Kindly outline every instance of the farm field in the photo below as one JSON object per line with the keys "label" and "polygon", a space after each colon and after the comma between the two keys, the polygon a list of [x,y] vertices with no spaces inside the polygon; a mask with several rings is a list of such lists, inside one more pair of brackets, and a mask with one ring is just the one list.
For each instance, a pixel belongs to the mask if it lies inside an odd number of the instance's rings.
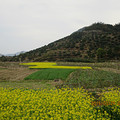
{"label": "farm field", "polygon": [[[73,119],[93,120],[97,119],[98,120],[113,120],[111,119],[118,120],[120,117],[120,88],[119,90],[120,84],[120,71],[119,62],[103,63],[64,63],[66,62],[57,63],[57,66],[70,66],[75,67],[73,66],[79,67],[80,65],[80,69],[69,69],[48,68],[42,69],[44,68],[30,69],[27,67],[30,65],[19,65],[19,63],[14,63],[0,63],[0,96],[1,94],[0,103],[1,108],[0,116],[1,120],[8,119],[26,119],[24,120],[32,119],[30,120],[48,119],[75,120]],[[83,68],[88,67],[88,69],[81,69],[83,67]],[[35,67],[33,63],[31,67]],[[51,64],[47,65],[51,67]],[[109,106],[108,104],[109,101]]]}
{"label": "farm field", "polygon": [[51,119],[60,120],[76,120],[74,119],[81,120],[112,120],[110,119],[118,120],[120,117],[120,102],[119,91],[120,89],[116,89],[114,90],[112,89],[105,93],[101,96],[101,103],[96,101],[94,97],[89,94],[88,92],[81,88],[79,89],[73,89],[73,90],[65,88],[63,89],[49,90],[45,89],[41,90],[23,89],[18,89],[8,88],[6,89],[0,88],[0,96],[1,94],[0,100],[1,104],[0,105],[1,106],[0,115],[1,120],[17,119],[30,120],[42,120],[40,119],[47,120]]}
{"label": "farm field", "polygon": [[43,69],[36,72],[26,77],[25,80],[53,80],[58,79],[65,80],[71,72],[76,71],[73,69],[53,69],[49,68],[51,69]]}
{"label": "farm field", "polygon": [[31,68],[35,69],[48,68],[58,69],[56,68],[61,69],[93,69],[91,67],[85,66],[80,67],[82,66],[74,66],[76,65],[72,66],[68,65],[60,66],[62,65],[57,65],[57,63],[49,62],[33,62],[31,63],[22,63],[19,65],[28,65],[30,69]]}
{"label": "farm field", "polygon": [[[62,62],[58,62],[57,65],[60,66],[78,66],[85,67],[83,66],[92,67],[92,71],[91,69],[78,69],[68,75],[68,77],[64,80],[59,79],[58,81],[52,80],[39,80],[41,79],[33,80],[26,80],[24,79],[33,73],[34,75],[35,73],[36,72],[41,70],[39,69],[28,69],[28,65],[19,65],[19,63],[15,62],[0,62],[0,86],[5,87],[9,87],[7,86],[14,87],[19,87],[35,88],[33,89],[40,88],[48,87],[53,88],[65,85],[68,85],[72,87],[80,87],[81,85],[86,89],[91,89],[89,88],[95,89],[99,88],[100,89],[105,87],[112,87],[119,86],[120,77],[119,79],[120,71],[120,62],[116,62],[96,63],[78,63]],[[94,86],[92,85],[93,83],[94,85]]]}
{"label": "farm field", "polygon": [[115,87],[115,86],[119,87],[120,85],[120,74],[109,71],[110,72],[97,69],[87,70],[83,70],[79,69],[81,70],[77,70],[71,74],[72,75],[68,77],[66,81],[67,84],[71,86],[73,85],[73,88],[76,84],[77,87],[92,88],[98,88],[111,87],[109,86]]}

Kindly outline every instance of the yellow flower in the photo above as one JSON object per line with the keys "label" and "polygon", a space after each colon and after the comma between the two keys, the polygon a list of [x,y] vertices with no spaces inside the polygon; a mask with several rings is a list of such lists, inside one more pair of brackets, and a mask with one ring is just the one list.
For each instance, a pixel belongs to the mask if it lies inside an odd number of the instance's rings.
{"label": "yellow flower", "polygon": [[[109,115],[105,110],[104,115],[103,117],[103,115],[100,110],[97,111],[91,104],[92,101],[94,101],[94,98],[89,96],[88,92],[85,92],[85,90],[81,88],[79,89],[67,89],[67,88],[52,90],[54,89],[49,90],[45,89],[41,90],[37,90],[27,89],[29,90],[15,88],[17,89],[9,88],[6,89],[0,88],[0,96],[1,94],[0,101],[0,120],[19,119],[23,120],[27,119],[36,120],[45,120],[43,119],[52,120],[66,120],[70,119],[77,120],[81,119],[82,120],[95,120],[97,115],[97,120],[109,120]],[[120,100],[119,92],[120,88],[116,90],[112,90],[103,94],[102,100],[115,100],[115,103]],[[112,106],[113,112],[120,112],[120,107],[117,105]],[[105,115],[106,118],[104,118]]]}
{"label": "yellow flower", "polygon": [[28,65],[30,69],[31,68],[37,68],[35,69],[42,68],[53,68],[66,69],[93,69],[91,67],[83,66],[85,67],[77,66],[56,66],[58,65],[54,62],[33,62],[31,63],[20,63],[20,65]]}

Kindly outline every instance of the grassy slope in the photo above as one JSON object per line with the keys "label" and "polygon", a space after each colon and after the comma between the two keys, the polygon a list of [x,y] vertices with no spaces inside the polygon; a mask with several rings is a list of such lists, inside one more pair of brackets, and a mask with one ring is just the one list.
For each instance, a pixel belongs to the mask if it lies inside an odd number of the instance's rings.
{"label": "grassy slope", "polygon": [[93,69],[94,70],[78,70],[73,73],[67,80],[68,85],[69,84],[73,84],[79,86],[79,85],[84,87],[85,88],[99,88],[108,87],[112,86],[112,87],[116,86],[120,86],[120,74],[106,71]]}

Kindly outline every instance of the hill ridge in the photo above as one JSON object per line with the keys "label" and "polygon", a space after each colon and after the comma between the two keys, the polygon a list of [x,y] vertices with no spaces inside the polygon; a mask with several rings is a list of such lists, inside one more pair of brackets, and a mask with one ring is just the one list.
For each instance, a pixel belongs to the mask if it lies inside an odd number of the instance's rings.
{"label": "hill ridge", "polygon": [[[62,38],[51,43],[42,47],[38,48],[17,56],[6,58],[6,61],[21,61],[25,62],[30,61],[71,61],[75,62],[74,61],[80,62],[79,61],[91,62],[98,61],[118,60],[120,59],[120,23],[118,24],[113,25],[101,23],[95,23],[89,26],[85,27],[84,27],[63,38]],[[1,61],[1,57],[0,59]]]}

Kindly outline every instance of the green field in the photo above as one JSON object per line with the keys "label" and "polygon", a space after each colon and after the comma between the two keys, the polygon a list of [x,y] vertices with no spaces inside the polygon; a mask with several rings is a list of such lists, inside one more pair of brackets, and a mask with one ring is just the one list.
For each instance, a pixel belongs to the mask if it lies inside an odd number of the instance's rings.
{"label": "green field", "polygon": [[77,70],[67,79],[67,83],[69,86],[69,84],[74,87],[75,87],[75,84],[77,87],[92,88],[101,88],[108,87],[113,86],[111,87],[120,86],[120,74],[112,72],[111,72],[100,70],[92,69],[94,70]]}
{"label": "green field", "polygon": [[71,72],[76,71],[73,69],[42,69],[26,77],[25,80],[53,80],[58,79],[65,80]]}

